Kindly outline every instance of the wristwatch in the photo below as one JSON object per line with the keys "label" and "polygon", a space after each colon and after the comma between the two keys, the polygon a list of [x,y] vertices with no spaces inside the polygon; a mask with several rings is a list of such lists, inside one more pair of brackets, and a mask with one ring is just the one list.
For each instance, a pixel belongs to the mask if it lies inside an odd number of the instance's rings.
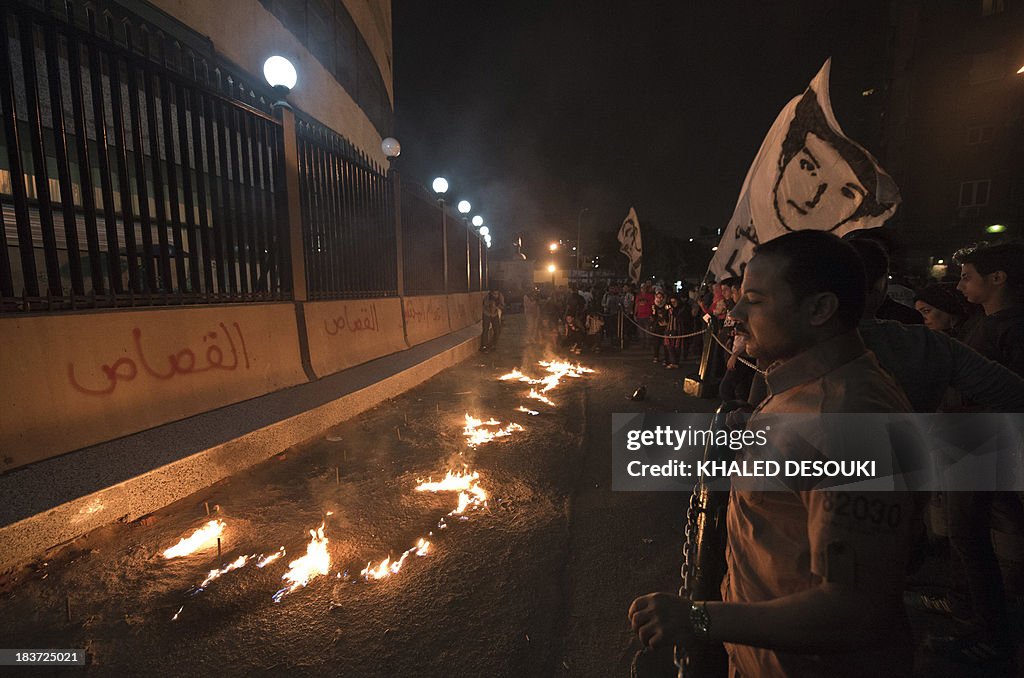
{"label": "wristwatch", "polygon": [[690,609],[690,622],[693,633],[701,640],[705,641],[709,640],[711,625],[711,619],[706,607],[706,601],[692,601]]}

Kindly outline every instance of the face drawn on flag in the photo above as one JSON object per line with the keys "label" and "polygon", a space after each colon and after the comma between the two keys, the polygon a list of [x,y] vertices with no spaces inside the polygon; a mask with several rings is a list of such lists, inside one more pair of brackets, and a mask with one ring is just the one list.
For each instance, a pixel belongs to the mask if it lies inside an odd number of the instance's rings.
{"label": "face drawn on flag", "polygon": [[717,280],[742,274],[757,245],[794,230],[826,230],[841,236],[852,230],[880,227],[894,214],[900,202],[899,192],[894,182],[868,151],[845,135],[834,116],[829,99],[830,59],[824,65],[803,94],[790,101],[782,110],[766,136],[746,176],[736,206],[709,267]]}
{"label": "face drawn on flag", "polygon": [[634,208],[631,207],[620,228],[618,239],[620,243],[620,251],[630,259],[629,267],[630,279],[635,283],[639,282],[642,263],[642,243],[638,219]]}

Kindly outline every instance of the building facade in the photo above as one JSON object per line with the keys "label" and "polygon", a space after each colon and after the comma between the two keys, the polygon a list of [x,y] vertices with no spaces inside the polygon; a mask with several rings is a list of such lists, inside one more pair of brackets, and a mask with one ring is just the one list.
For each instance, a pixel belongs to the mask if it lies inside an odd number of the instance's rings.
{"label": "building facade", "polygon": [[956,249],[978,241],[1020,236],[1024,211],[1021,188],[1024,165],[1024,75],[1017,73],[1024,63],[1024,2],[1016,0],[895,0],[892,5],[892,69],[885,126],[885,163],[900,187],[904,202],[896,222],[908,267],[940,277]]}

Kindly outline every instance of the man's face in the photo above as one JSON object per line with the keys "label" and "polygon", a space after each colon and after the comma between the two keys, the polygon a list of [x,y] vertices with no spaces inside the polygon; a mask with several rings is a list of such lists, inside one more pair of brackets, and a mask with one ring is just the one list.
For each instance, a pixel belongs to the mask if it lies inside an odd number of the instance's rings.
{"label": "man's face", "polygon": [[735,328],[737,334],[747,337],[747,354],[769,362],[788,359],[806,348],[809,338],[810,324],[801,304],[797,302],[791,289],[783,278],[786,263],[778,257],[758,255],[747,266],[743,282],[740,300],[729,314],[737,321]]}
{"label": "man's face", "polygon": [[962,292],[968,301],[974,304],[984,304],[992,300],[998,292],[998,287],[992,283],[992,277],[996,274],[983,275],[975,268],[974,264],[967,263],[962,266],[960,280],[956,288]]}
{"label": "man's face", "polygon": [[852,217],[861,205],[866,193],[850,166],[832,146],[813,133],[808,133],[803,147],[783,168],[775,190],[775,204],[778,217],[788,230],[832,230]]}

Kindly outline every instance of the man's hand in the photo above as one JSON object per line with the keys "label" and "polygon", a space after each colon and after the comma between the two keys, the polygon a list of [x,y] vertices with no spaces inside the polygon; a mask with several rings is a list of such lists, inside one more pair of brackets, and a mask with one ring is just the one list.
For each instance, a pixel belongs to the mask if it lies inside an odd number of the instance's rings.
{"label": "man's hand", "polygon": [[652,649],[665,645],[684,645],[694,640],[689,614],[690,614],[691,601],[669,593],[653,593],[638,598],[633,601],[628,613],[632,629],[637,633],[642,644]]}

